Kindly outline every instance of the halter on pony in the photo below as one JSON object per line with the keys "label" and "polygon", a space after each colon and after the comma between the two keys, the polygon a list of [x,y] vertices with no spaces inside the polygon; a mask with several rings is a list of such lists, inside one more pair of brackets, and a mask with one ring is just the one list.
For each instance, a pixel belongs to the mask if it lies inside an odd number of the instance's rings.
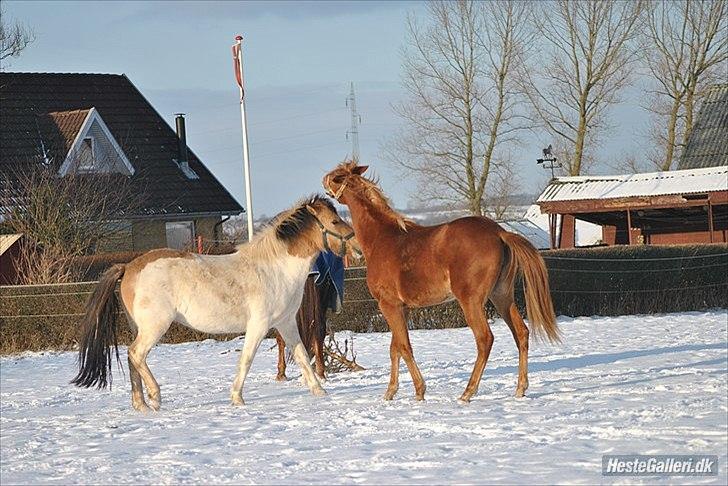
{"label": "halter on pony", "polygon": [[317,216],[313,215],[313,217],[320,229],[322,234],[324,249],[333,253],[330,247],[327,239],[327,235],[331,236],[338,239],[341,243],[341,247],[339,253],[336,255],[343,258],[346,254],[346,248],[347,242],[355,236],[355,234],[353,231],[346,235],[342,235],[328,230],[325,227],[318,218]]}

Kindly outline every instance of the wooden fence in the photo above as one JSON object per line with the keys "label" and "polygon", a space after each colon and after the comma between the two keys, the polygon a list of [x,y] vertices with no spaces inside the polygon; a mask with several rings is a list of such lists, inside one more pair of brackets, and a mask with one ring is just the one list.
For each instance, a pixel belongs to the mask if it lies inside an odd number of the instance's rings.
{"label": "wooden fence", "polygon": [[[640,246],[546,251],[542,253],[549,269],[552,296],[557,314],[568,316],[638,314],[700,310],[728,306],[728,245],[714,245]],[[0,286],[0,354],[29,350],[67,349],[73,346],[84,305],[96,282],[33,286]],[[365,268],[349,268],[345,275],[345,298],[342,312],[329,318],[331,330],[352,330],[358,332],[387,331],[387,326],[367,289]],[[450,302],[429,308],[413,310],[409,316],[409,327],[419,329],[463,327],[465,323],[457,302]],[[174,324],[163,342],[180,342],[211,338],[226,339],[234,336],[213,336],[196,332]],[[120,342],[127,343],[132,339],[123,316],[119,315]],[[516,297],[522,308],[522,286],[518,283]],[[487,310],[491,316],[494,312],[488,305]]]}

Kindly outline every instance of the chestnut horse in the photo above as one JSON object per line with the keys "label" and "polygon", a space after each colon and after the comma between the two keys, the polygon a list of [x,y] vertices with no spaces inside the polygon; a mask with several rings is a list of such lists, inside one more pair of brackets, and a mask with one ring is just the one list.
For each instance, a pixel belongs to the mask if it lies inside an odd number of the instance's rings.
{"label": "chestnut horse", "polygon": [[384,398],[391,401],[397,391],[400,356],[405,360],[414,383],[416,399],[424,400],[425,384],[414,358],[407,328],[406,309],[433,305],[457,298],[476,340],[477,356],[470,379],[460,399],[466,402],[476,393],[493,344],[493,337],[484,310],[485,299],[490,299],[511,330],[519,351],[519,369],[516,397],[523,397],[528,386],[527,368],[529,332],[514,302],[514,284],[518,270],[523,271],[528,320],[537,336],[544,336],[554,343],[560,340],[550,295],[546,267],[540,254],[524,237],[504,230],[492,220],[484,217],[464,217],[448,223],[432,226],[421,226],[404,218],[393,209],[379,187],[372,181],[361,176],[368,167],[345,161],[324,177],[323,186],[330,195],[349,208],[355,232],[367,263],[367,284],[392,332],[390,351],[391,365],[390,380]]}

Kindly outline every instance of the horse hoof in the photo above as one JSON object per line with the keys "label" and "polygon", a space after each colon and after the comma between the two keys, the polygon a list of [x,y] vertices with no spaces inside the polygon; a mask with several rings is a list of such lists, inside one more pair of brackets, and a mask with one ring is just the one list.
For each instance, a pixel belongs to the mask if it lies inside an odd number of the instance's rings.
{"label": "horse hoof", "polygon": [[425,400],[424,395],[416,395],[415,397],[416,401],[423,401]]}
{"label": "horse hoof", "polygon": [[518,398],[524,398],[525,396],[525,391],[523,390],[517,390],[515,394],[515,397]]}
{"label": "horse hoof", "polygon": [[467,404],[470,403],[471,397],[472,396],[464,395],[458,399],[458,403],[459,402],[463,404]]}
{"label": "horse hoof", "polygon": [[159,400],[149,398],[148,403],[149,408],[150,408],[155,411],[159,411],[161,404]]}
{"label": "horse hoof", "polygon": [[245,405],[245,402],[244,401],[241,397],[237,396],[233,396],[232,399],[232,405],[235,406],[241,406]]}
{"label": "horse hoof", "polygon": [[154,410],[147,405],[147,404],[143,402],[139,404],[133,404],[133,408],[137,411],[145,414],[153,412]]}
{"label": "horse hoof", "polygon": [[284,382],[289,380],[288,379],[286,375],[277,375],[276,377],[276,381],[280,382]]}
{"label": "horse hoof", "polygon": [[389,401],[393,400],[394,396],[395,396],[397,392],[396,390],[394,391],[387,391],[384,395],[383,399],[387,401]]}
{"label": "horse hoof", "polygon": [[327,393],[323,388],[319,387],[312,390],[312,394],[315,396],[320,397],[326,396],[328,394]]}

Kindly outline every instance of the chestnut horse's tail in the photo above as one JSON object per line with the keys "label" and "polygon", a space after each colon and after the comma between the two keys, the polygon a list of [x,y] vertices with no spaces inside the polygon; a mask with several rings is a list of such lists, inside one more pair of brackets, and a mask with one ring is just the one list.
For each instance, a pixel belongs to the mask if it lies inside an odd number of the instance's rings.
{"label": "chestnut horse's tail", "polygon": [[116,321],[118,309],[118,300],[115,290],[118,279],[124,275],[125,265],[117,264],[108,269],[102,276],[87,303],[84,317],[80,323],[79,355],[78,359],[79,371],[76,377],[70,382],[80,387],[91,387],[106,388],[111,382],[112,353],[110,348],[113,344],[117,362],[119,361],[118,345],[116,334]]}
{"label": "chestnut horse's tail", "polygon": [[549,288],[548,273],[543,259],[536,248],[525,238],[520,235],[504,231],[498,235],[511,252],[507,272],[508,281],[514,281],[515,274],[519,269],[523,272],[524,284],[524,290],[528,320],[537,337],[546,338],[552,342],[560,342],[560,333],[557,325]]}

